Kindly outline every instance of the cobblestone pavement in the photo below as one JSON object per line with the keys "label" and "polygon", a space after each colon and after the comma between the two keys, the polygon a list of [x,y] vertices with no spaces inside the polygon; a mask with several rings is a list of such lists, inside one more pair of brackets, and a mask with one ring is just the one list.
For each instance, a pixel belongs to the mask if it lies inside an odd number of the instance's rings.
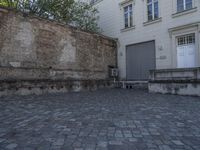
{"label": "cobblestone pavement", "polygon": [[150,94],[145,91],[140,91],[117,89],[111,89],[107,90],[101,90],[93,92],[87,92],[37,96],[30,96],[20,97],[20,96],[0,98],[0,150],[8,149],[30,150],[34,149],[43,150],[53,149],[70,150],[131,150],[156,149],[163,150],[178,149],[176,150],[184,149],[191,150],[193,149],[200,150],[200,98],[196,97],[187,97],[170,95]]}

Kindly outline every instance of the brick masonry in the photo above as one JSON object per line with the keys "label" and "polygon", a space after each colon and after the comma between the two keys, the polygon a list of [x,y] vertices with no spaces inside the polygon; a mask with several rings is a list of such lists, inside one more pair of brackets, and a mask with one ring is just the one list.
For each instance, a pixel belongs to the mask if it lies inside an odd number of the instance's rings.
{"label": "brick masonry", "polygon": [[[1,89],[0,93],[5,93],[2,95],[6,95],[9,93],[6,89],[13,88],[19,90],[23,88],[28,84],[29,90],[35,88],[36,82],[38,87],[45,82],[49,84],[58,84],[69,81],[73,81],[70,87],[74,86],[73,83],[80,81],[80,86],[84,81],[84,84],[92,83],[101,83],[105,85],[109,79],[109,75],[108,70],[109,66],[116,67],[116,44],[115,40],[95,33],[85,32],[69,26],[53,21],[43,19],[33,16],[29,16],[13,10],[2,8],[0,8],[0,71]],[[10,81],[16,83],[11,87]],[[15,94],[15,92],[11,92],[11,94]],[[97,87],[97,84],[94,86]]]}

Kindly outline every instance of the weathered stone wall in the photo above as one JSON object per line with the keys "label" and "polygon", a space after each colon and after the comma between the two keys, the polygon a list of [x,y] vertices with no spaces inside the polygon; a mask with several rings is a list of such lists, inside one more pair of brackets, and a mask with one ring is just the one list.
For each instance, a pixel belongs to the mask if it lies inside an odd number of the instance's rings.
{"label": "weathered stone wall", "polygon": [[19,82],[19,80],[28,81],[38,80],[38,82],[44,80],[49,82],[52,80],[66,81],[73,80],[109,80],[108,67],[111,66],[116,66],[116,42],[112,39],[93,33],[85,32],[56,22],[43,19],[32,16],[28,16],[16,11],[3,8],[0,8],[0,81],[15,81]]}
{"label": "weathered stone wall", "polygon": [[149,92],[155,93],[172,94],[185,95],[196,96],[200,96],[200,68],[186,68],[182,69],[171,69],[151,70],[150,73],[150,78],[148,86],[149,90]]}

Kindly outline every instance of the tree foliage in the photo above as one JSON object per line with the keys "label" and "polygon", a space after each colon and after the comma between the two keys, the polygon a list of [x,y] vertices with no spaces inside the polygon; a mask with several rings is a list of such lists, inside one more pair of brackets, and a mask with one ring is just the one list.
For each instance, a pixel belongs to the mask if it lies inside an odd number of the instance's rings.
{"label": "tree foliage", "polygon": [[98,18],[97,13],[98,15],[98,10],[92,7],[90,4],[83,2],[72,0],[0,0],[0,5],[3,6],[7,7],[14,8],[23,12],[36,15],[40,17],[51,19],[71,25],[84,30],[88,30],[97,32],[99,28],[98,28],[97,24]]}

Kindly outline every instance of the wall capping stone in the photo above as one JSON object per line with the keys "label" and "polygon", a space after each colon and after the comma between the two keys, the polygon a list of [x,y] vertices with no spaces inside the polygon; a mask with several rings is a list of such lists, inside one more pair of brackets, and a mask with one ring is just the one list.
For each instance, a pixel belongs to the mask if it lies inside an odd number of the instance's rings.
{"label": "wall capping stone", "polygon": [[108,36],[103,35],[103,34],[91,31],[85,30],[80,29],[74,26],[65,24],[66,23],[59,22],[52,19],[48,19],[44,18],[34,15],[30,15],[26,13],[12,8],[0,6],[0,11],[8,13],[10,11],[17,13],[18,13],[24,17],[27,17],[31,19],[36,19],[48,22],[48,23],[52,23],[56,25],[62,26],[68,28],[79,31],[80,32],[82,32],[86,34],[91,34],[99,36],[106,39],[111,40],[117,41],[118,40],[117,38],[113,38]]}
{"label": "wall capping stone", "polygon": [[0,7],[0,12],[7,13],[8,13],[8,10]]}

